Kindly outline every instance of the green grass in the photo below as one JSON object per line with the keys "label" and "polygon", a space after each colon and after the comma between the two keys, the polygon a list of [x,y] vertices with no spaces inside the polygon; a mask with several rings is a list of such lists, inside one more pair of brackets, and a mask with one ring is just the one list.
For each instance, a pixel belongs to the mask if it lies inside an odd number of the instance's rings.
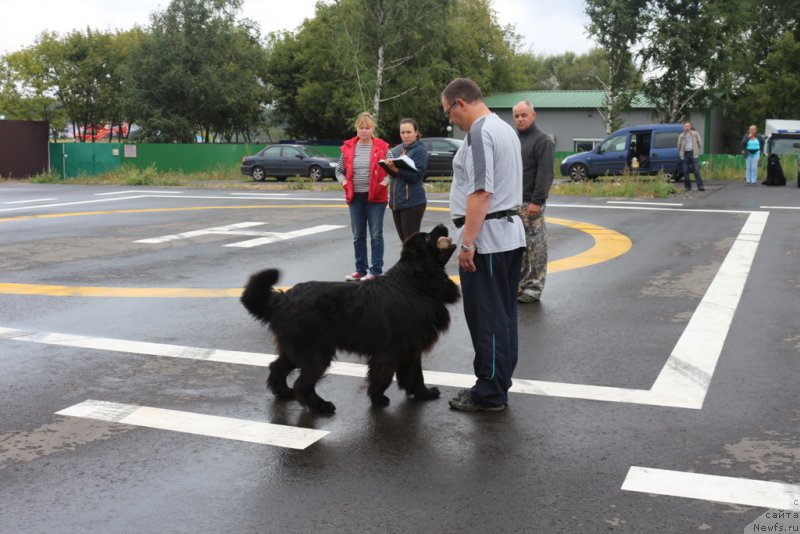
{"label": "green grass", "polygon": [[571,195],[605,197],[653,198],[666,198],[677,192],[675,186],[667,181],[662,175],[638,177],[624,176],[600,177],[597,181],[575,182],[567,182],[553,185],[550,192],[551,195]]}
{"label": "green grass", "polygon": [[[130,165],[124,165],[113,171],[93,176],[84,175],[63,180],[56,174],[40,174],[21,181],[32,183],[59,183],[97,185],[149,186],[245,189],[341,191],[341,187],[336,181],[311,182],[307,177],[292,177],[281,183],[273,180],[262,182],[253,182],[249,177],[241,175],[239,171],[223,167],[202,172],[188,173],[172,171],[158,171],[154,165],[143,169]],[[667,198],[683,187],[679,184],[669,184],[662,175],[650,176],[613,176],[601,177],[595,181],[575,183],[568,181],[554,185],[551,191],[552,195],[573,195],[603,197]],[[702,173],[705,181],[741,181],[744,176],[744,163],[741,156],[711,155],[703,158]],[[451,180],[450,176],[425,180],[425,190],[430,193],[449,193]],[[799,160],[794,156],[783,156],[782,163],[785,175],[790,182],[796,179]],[[765,178],[765,158],[759,171],[759,179]],[[558,170],[560,161],[555,161],[556,178],[562,178]]]}

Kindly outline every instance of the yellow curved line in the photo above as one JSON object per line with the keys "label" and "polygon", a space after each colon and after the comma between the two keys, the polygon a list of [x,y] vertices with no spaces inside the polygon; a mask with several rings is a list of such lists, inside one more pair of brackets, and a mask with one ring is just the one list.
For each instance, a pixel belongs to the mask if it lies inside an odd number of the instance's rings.
{"label": "yellow curved line", "polygon": [[593,247],[579,254],[566,258],[548,263],[548,273],[552,273],[585,267],[611,260],[628,252],[632,247],[632,241],[623,234],[607,228],[587,223],[547,217],[546,222],[569,227],[588,234],[594,239],[595,243]]}
{"label": "yellow curved line", "polygon": [[[243,288],[137,288],[74,286],[11,283],[0,283],[0,294],[76,297],[170,298],[239,298]],[[546,223],[566,226],[590,235],[595,243],[590,249],[571,257],[548,262],[548,272],[553,273],[585,267],[608,261],[624,254],[630,250],[632,243],[628,237],[613,230],[592,224],[565,219],[546,217]],[[344,204],[258,205],[222,206],[198,206],[174,208],[152,208],[63,213],[23,216],[11,218],[0,218],[0,222],[65,217],[179,211],[189,211],[225,209],[247,209],[346,208]],[[449,208],[429,207],[429,211],[449,211]],[[456,283],[460,283],[460,276],[451,276]],[[276,289],[287,290],[288,286]]]}

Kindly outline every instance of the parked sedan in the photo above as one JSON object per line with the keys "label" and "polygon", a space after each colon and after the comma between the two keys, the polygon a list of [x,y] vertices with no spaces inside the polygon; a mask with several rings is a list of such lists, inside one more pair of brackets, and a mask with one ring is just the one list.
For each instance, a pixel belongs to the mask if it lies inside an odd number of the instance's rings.
{"label": "parked sedan", "polygon": [[421,138],[420,140],[428,151],[429,160],[425,176],[452,176],[453,172],[452,167],[452,162],[455,154],[463,142],[461,139],[442,137]]}
{"label": "parked sedan", "polygon": [[335,169],[337,162],[337,158],[328,157],[318,150],[312,147],[301,145],[278,144],[267,146],[255,155],[242,157],[241,174],[251,176],[254,181],[263,181],[269,176],[273,176],[282,181],[291,176],[306,176],[318,182],[326,177],[335,179]]}

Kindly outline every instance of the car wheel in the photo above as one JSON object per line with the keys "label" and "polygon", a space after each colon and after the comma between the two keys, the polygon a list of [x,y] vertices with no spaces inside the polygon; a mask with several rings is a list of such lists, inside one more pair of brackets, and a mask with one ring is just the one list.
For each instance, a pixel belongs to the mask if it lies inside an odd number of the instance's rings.
{"label": "car wheel", "polygon": [[323,177],[322,172],[322,168],[316,165],[312,165],[308,171],[308,177],[314,181],[321,181]]}
{"label": "car wheel", "polygon": [[259,166],[254,166],[251,171],[251,176],[254,181],[264,181],[266,178],[265,172],[263,168]]}
{"label": "car wheel", "polygon": [[586,181],[589,177],[588,169],[585,165],[581,164],[573,164],[568,168],[569,175],[572,181]]}

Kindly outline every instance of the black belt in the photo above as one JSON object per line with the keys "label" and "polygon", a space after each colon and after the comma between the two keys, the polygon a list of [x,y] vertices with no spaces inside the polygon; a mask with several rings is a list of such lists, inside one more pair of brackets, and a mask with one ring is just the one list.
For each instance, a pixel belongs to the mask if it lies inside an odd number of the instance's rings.
{"label": "black belt", "polygon": [[[511,216],[519,216],[517,209],[512,209],[510,210],[505,210],[489,213],[486,215],[484,220],[506,218],[510,222],[512,222]],[[465,215],[461,217],[457,217],[452,220],[455,227],[460,228],[464,225],[466,220]]]}

